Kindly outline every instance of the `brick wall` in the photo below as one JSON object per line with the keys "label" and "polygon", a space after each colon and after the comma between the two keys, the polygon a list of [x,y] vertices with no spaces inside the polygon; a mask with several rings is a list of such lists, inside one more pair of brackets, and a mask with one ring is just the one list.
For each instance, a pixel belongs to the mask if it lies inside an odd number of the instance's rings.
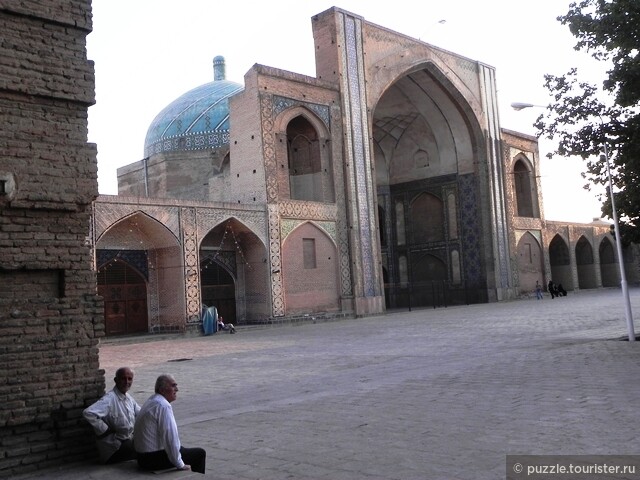
{"label": "brick wall", "polygon": [[85,40],[91,29],[91,0],[0,1],[0,28],[3,40],[0,44],[0,425],[0,477],[6,477],[61,463],[94,457],[93,435],[81,417],[82,409],[105,391],[104,373],[98,369],[98,338],[104,334],[103,305],[97,294],[89,241],[91,203],[97,195],[96,145],[87,144],[87,109],[94,101],[94,66],[86,59]]}
{"label": "brick wall", "polygon": [[225,172],[227,178],[223,180],[222,164],[225,156],[228,152],[228,147],[215,150],[204,150],[169,152],[155,154],[147,159],[136,162],[118,169],[118,195],[127,196],[147,196],[153,198],[172,198],[202,201],[212,200],[223,201],[231,196],[227,184],[229,171]]}
{"label": "brick wall", "polygon": [[[311,223],[305,223],[292,232],[287,238],[283,246],[283,264],[284,280],[286,291],[286,310],[288,315],[294,315],[311,311],[337,311],[340,307],[338,285],[337,256],[335,246],[327,236]],[[305,239],[313,241],[312,266],[305,262],[305,254],[303,244]]]}

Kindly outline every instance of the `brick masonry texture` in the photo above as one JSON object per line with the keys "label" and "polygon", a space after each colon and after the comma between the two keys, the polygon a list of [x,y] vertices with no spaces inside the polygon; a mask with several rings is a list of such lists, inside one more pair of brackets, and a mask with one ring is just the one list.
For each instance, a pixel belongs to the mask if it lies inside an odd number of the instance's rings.
{"label": "brick masonry texture", "polygon": [[92,253],[89,243],[91,203],[97,196],[96,146],[87,143],[87,109],[94,101],[94,65],[86,59],[85,39],[91,28],[91,1],[33,1],[11,2],[0,0],[0,26],[3,38],[0,48],[0,177],[4,187],[0,196],[0,400],[0,478],[22,474],[59,464],[92,457],[94,453],[92,434],[81,416],[81,411],[105,391],[104,373],[98,365],[98,339],[104,335],[103,302],[97,295]]}

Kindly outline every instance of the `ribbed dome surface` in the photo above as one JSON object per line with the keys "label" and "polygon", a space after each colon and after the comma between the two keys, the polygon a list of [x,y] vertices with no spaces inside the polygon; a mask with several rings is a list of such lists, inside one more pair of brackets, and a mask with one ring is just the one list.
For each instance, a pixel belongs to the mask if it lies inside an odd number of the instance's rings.
{"label": "ribbed dome surface", "polygon": [[224,80],[224,61],[221,56],[214,59],[215,78],[222,78],[195,88],[184,94],[170,104],[157,115],[149,127],[145,141],[145,157],[162,152],[178,151],[219,148],[229,143],[229,98],[243,90],[243,86],[234,82]]}

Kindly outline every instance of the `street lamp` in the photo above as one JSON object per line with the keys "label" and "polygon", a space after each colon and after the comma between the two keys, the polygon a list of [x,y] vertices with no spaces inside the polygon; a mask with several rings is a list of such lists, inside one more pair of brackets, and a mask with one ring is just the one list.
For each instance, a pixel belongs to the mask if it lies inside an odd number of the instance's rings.
{"label": "street lamp", "polygon": [[536,107],[547,108],[541,105],[529,104],[531,103],[512,102],[511,106],[514,110],[519,111],[526,108]]}
{"label": "street lamp", "polygon": [[[603,143],[604,154],[600,156],[600,160],[605,162],[608,179],[614,228],[621,282],[621,286],[625,307],[625,315],[628,333],[628,338],[629,342],[635,342],[635,334],[629,294],[623,258],[621,239],[619,228],[619,223],[614,200],[613,184],[611,175],[609,154],[606,139]],[[528,103],[515,102],[510,105],[513,109],[518,111],[526,108],[537,107],[547,108],[541,105],[537,105]],[[599,115],[601,126],[604,126],[604,120]]]}

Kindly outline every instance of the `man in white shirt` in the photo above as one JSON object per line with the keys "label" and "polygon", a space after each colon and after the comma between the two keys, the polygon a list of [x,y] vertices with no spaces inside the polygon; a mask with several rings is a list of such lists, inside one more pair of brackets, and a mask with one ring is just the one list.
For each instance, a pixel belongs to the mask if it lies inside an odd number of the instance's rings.
{"label": "man in white shirt", "polygon": [[190,470],[205,474],[206,452],[201,448],[186,448],[181,446],[178,431],[171,404],[177,397],[178,387],[174,377],[165,374],[158,377],[155,386],[155,393],[143,405],[136,419],[134,433],[134,443],[140,468],[147,470],[163,470],[173,468],[181,470]]}
{"label": "man in white shirt", "polygon": [[136,453],[133,446],[133,431],[136,415],[140,410],[140,406],[128,393],[133,383],[134,373],[129,367],[121,367],[116,372],[114,380],[115,384],[114,388],[108,392],[98,401],[83,411],[83,416],[93,428],[97,438],[97,445],[101,462],[111,464],[136,458]]}

